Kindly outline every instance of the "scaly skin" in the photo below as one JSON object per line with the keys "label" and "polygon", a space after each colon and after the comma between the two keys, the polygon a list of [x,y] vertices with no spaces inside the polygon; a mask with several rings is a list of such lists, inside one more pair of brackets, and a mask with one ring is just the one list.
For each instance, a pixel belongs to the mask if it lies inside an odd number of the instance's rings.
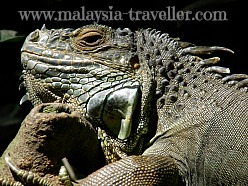
{"label": "scaly skin", "polygon": [[45,28],[35,31],[28,36],[22,49],[22,63],[24,67],[24,78],[29,100],[35,105],[46,102],[62,102],[70,105],[92,123],[97,130],[108,165],[91,174],[80,182],[79,185],[179,185],[183,183],[187,185],[243,185],[248,184],[248,158],[247,154],[248,148],[247,138],[248,134],[248,114],[247,75],[243,74],[229,75],[229,69],[212,65],[220,61],[217,57],[202,59],[194,55],[210,53],[217,50],[233,51],[222,47],[212,47],[196,46],[170,38],[167,34],[162,34],[156,30],[148,29],[140,30],[134,33],[127,29],[119,29],[115,30],[105,26],[97,25],[90,25],[74,30],[69,29],[49,30]]}

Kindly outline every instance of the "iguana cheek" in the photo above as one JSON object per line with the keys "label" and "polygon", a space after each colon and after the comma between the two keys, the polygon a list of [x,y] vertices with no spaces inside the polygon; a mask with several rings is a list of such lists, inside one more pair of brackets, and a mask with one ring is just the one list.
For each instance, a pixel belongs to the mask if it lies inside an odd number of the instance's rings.
{"label": "iguana cheek", "polygon": [[120,139],[124,139],[128,138],[131,132],[132,124],[132,119],[139,97],[139,86],[133,86],[135,87],[122,88],[108,94],[97,94],[92,97],[87,105],[87,114],[91,117],[102,120],[104,124],[108,127],[110,131]]}

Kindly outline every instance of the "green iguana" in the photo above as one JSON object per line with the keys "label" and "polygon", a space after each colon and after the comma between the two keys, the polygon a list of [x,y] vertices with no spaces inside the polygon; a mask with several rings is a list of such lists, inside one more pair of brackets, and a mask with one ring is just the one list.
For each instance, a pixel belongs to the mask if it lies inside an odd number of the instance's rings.
{"label": "green iguana", "polygon": [[[31,33],[27,38],[21,50],[24,82],[27,92],[20,102],[30,100],[35,105],[51,102],[59,102],[67,104],[77,111],[91,123],[98,132],[98,136],[106,159],[106,165],[83,179],[78,185],[222,185],[248,185],[248,96],[247,91],[248,75],[242,74],[230,74],[230,69],[214,65],[220,60],[217,56],[205,59],[196,56],[220,50],[233,52],[229,49],[216,46],[210,47],[198,46],[172,38],[167,34],[151,29],[141,29],[132,33],[128,28],[120,29],[115,29],[105,26],[94,24],[75,29],[53,29],[49,30],[44,27]],[[14,164],[10,157],[6,157],[7,163],[14,172],[20,171]],[[26,173],[18,176],[27,177],[30,173]]]}

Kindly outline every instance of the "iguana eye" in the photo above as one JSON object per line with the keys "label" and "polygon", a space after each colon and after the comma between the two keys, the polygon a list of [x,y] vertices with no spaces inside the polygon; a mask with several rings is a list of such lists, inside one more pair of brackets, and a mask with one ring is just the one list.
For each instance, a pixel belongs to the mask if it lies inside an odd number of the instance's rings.
{"label": "iguana eye", "polygon": [[94,32],[89,32],[84,34],[81,38],[82,41],[86,43],[84,44],[92,45],[90,46],[94,45],[97,45],[100,41],[101,43],[102,35],[100,33],[96,32],[92,31]]}
{"label": "iguana eye", "polygon": [[72,35],[72,45],[76,48],[82,50],[91,50],[100,46],[105,40],[105,34],[99,30],[93,29],[78,29],[77,31],[76,29]]}

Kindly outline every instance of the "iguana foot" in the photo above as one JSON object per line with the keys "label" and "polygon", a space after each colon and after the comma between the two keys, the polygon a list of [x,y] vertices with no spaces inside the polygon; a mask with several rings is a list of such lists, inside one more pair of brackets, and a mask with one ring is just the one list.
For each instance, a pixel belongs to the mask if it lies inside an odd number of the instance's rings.
{"label": "iguana foot", "polygon": [[[9,155],[6,155],[5,159],[6,163],[13,172],[21,179],[24,184],[34,184],[40,186],[53,186],[53,184],[47,179],[43,178],[40,176],[32,172],[20,169],[16,165],[12,160]],[[71,186],[72,186],[72,184],[69,176],[64,166],[62,166],[59,172],[59,181],[60,181],[62,185]],[[0,184],[3,186],[25,186],[20,182],[14,181],[10,181],[6,179],[1,179],[0,177]]]}

